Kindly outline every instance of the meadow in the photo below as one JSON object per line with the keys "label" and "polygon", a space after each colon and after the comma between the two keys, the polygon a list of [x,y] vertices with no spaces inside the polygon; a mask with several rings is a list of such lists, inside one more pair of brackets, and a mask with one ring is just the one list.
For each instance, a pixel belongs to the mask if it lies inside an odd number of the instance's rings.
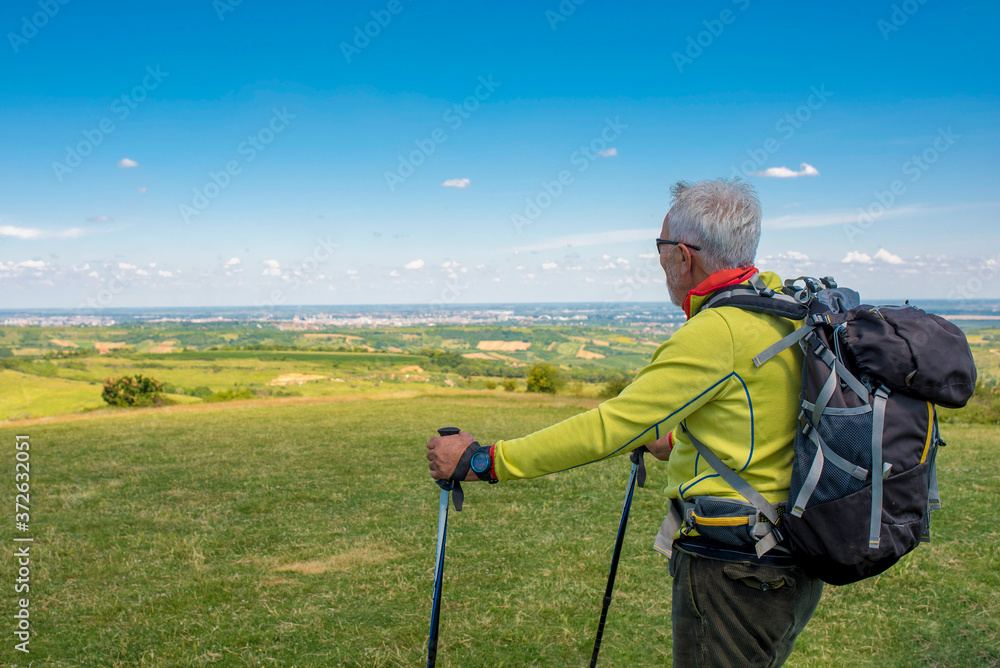
{"label": "meadow", "polygon": [[[595,400],[510,393],[441,390],[401,396],[301,397],[99,413],[4,425],[0,438],[13,459],[15,436],[30,435],[33,556],[30,656],[15,654],[9,634],[2,650],[3,664],[14,666],[414,666],[425,661],[434,561],[438,490],[427,475],[424,443],[437,427],[454,424],[469,429],[484,442],[524,434],[594,406]],[[451,514],[439,661],[440,666],[550,666],[587,665],[630,463],[619,458],[541,479],[490,486],[467,484],[465,511]],[[938,458],[945,508],[934,515],[933,538],[884,575],[855,585],[827,588],[817,613],[797,644],[789,666],[1000,666],[1000,541],[995,508],[1000,482],[994,458],[1000,435],[994,426],[953,423],[943,429],[948,445]],[[602,665],[670,665],[670,580],[665,559],[651,548],[664,508],[665,470],[652,461],[647,488],[637,491],[602,652]],[[0,550],[5,580],[12,579],[13,543],[7,539]]]}
{"label": "meadow", "polygon": [[[122,328],[0,328],[0,438],[13,464],[16,436],[31,437],[32,654],[15,653],[10,636],[0,652],[4,666],[413,666],[425,661],[435,549],[438,489],[427,476],[424,443],[440,425],[469,428],[482,442],[524,434],[596,406],[603,381],[639,368],[667,332],[573,326],[523,328],[449,327],[323,333],[173,324]],[[588,663],[629,467],[624,458],[536,480],[497,485],[468,484],[466,510],[451,514],[439,666],[562,666]],[[1000,666],[1000,535],[995,522],[1000,480],[993,454],[1000,443],[999,330],[980,330],[969,335],[983,384],[969,408],[942,412],[945,448],[938,459],[945,507],[934,516],[933,539],[883,576],[842,588],[828,587],[816,616],[800,639],[789,666]],[[670,665],[670,580],[665,559],[650,548],[665,507],[663,468],[651,461],[648,488],[637,491],[600,665]],[[100,398],[103,378],[139,373],[166,383],[168,405],[153,409],[108,408]],[[571,382],[556,396],[524,393],[524,370],[537,360],[556,364]],[[5,583],[13,581],[14,542],[0,546]]]}
{"label": "meadow", "polygon": [[467,327],[397,328],[385,330],[291,331],[226,324],[201,325],[172,323],[160,325],[121,325],[113,327],[0,327],[0,420],[24,420],[102,409],[101,388],[105,378],[136,374],[150,376],[166,385],[166,400],[175,403],[200,402],[211,394],[274,396],[330,396],[452,388],[486,389],[512,378],[523,391],[525,368],[539,360],[560,366],[570,381],[573,394],[594,397],[606,379],[633,371],[647,363],[657,344],[648,336],[666,337],[664,330],[632,331],[628,328],[592,327]]}

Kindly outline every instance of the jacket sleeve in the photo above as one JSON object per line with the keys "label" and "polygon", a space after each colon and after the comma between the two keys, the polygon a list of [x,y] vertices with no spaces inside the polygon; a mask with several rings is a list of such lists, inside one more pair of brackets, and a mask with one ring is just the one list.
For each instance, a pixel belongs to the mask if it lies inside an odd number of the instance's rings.
{"label": "jacket sleeve", "polygon": [[733,374],[733,344],[728,325],[717,313],[706,311],[692,318],[655,352],[651,363],[642,369],[619,396],[604,402],[596,408],[522,438],[497,442],[495,449],[495,470],[499,480],[536,477],[573,468],[625,453],[665,435],[690,414],[714,398]]}

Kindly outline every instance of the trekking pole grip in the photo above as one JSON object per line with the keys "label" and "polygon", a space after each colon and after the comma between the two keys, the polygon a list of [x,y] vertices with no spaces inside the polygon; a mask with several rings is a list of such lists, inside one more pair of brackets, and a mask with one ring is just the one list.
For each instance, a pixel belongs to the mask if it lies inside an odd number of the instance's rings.
{"label": "trekking pole grip", "polygon": [[[460,512],[464,498],[460,483],[447,478],[446,480],[437,480],[436,482],[441,489],[450,492],[455,489],[456,500],[455,500],[456,510]],[[460,434],[460,429],[456,427],[444,427],[437,430],[440,437],[444,437],[456,435]]]}

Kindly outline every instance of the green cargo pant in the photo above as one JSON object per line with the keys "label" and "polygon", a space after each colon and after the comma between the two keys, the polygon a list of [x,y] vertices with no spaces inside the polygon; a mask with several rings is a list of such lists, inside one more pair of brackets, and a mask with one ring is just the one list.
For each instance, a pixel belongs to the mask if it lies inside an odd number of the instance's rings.
{"label": "green cargo pant", "polygon": [[822,581],[806,575],[800,568],[765,566],[712,559],[693,555],[675,549],[669,566],[673,580],[672,618],[673,638],[673,664],[675,668],[740,667],[775,668],[782,665],[791,653],[796,639],[814,612],[822,593]]}

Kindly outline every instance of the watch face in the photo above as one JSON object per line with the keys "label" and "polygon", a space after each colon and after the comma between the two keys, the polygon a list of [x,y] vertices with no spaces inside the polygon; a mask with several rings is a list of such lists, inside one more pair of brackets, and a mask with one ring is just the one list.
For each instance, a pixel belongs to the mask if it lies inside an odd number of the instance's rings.
{"label": "watch face", "polygon": [[471,468],[477,473],[482,473],[489,467],[489,456],[482,452],[476,452],[471,459]]}

